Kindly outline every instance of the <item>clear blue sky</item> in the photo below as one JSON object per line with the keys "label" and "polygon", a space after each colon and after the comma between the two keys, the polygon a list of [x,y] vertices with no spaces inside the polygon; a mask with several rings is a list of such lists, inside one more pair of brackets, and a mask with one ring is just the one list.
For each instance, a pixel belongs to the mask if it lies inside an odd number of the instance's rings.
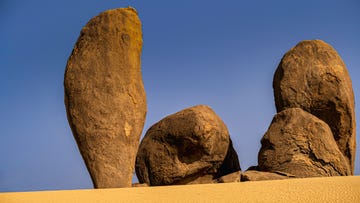
{"label": "clear blue sky", "polygon": [[[67,122],[63,96],[63,76],[67,60],[81,29],[90,18],[105,10],[131,5],[137,9],[143,24],[143,38],[142,69],[148,104],[148,111],[144,132],[153,124],[167,115],[197,104],[207,104],[214,109],[227,125],[239,156],[242,170],[257,164],[257,155],[260,145],[260,140],[267,129],[275,113],[272,85],[273,74],[283,54],[301,40],[310,39],[321,39],[331,44],[339,53],[347,65],[353,84],[356,101],[360,101],[360,4],[358,0],[337,1],[332,0],[276,1],[234,1],[191,0],[167,1],[75,0],[32,0],[0,0],[0,7],[0,168],[0,191],[20,191],[91,188],[92,184]],[[360,176],[360,151],[357,150],[356,168],[355,173]],[[355,113],[360,116],[359,105]],[[358,139],[360,133],[357,129]]]}

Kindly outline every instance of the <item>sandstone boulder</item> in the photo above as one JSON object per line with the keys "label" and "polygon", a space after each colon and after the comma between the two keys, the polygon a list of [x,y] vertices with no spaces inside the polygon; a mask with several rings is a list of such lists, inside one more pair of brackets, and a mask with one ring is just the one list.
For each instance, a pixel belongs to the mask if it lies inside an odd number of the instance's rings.
{"label": "sandstone boulder", "polygon": [[[146,133],[140,145],[136,160],[136,173],[140,183],[146,183],[153,186],[158,185],[190,184],[199,183],[212,183],[214,179],[225,174],[219,170],[224,161],[225,157],[234,158],[233,160],[227,160],[226,165],[236,167],[235,169],[231,168],[227,169],[229,171],[239,171],[239,164],[237,158],[231,153],[237,153],[231,149],[227,149],[231,146],[227,128],[222,120],[216,114],[212,109],[206,106],[200,105],[189,108],[168,116],[152,126]],[[226,156],[230,153],[232,155]]]}
{"label": "sandstone boulder", "polygon": [[106,11],[91,19],[82,30],[69,59],[66,68],[64,83],[66,108],[69,123],[79,148],[96,188],[121,187],[131,187],[132,177],[137,149],[139,144],[139,140],[144,124],[146,112],[146,99],[140,67],[140,58],[142,47],[142,35],[141,24],[136,11],[132,8],[124,8]]}
{"label": "sandstone boulder", "polygon": [[288,108],[298,107],[314,115],[327,123],[330,127],[337,144],[341,152],[347,159],[351,167],[351,174],[353,174],[354,169],[356,129],[355,125],[354,96],[351,81],[346,66],[336,51],[328,44],[320,40],[310,40],[308,41],[302,41],[284,55],[275,73],[273,84],[276,107],[278,112]]}
{"label": "sandstone boulder", "polygon": [[326,176],[351,175],[350,167],[346,159],[338,148],[331,131],[327,124],[323,121],[303,110],[299,108],[289,108],[277,114],[276,114],[268,130],[261,141],[262,145],[258,157],[258,170],[267,172],[280,171],[292,174],[299,178],[306,177]]}

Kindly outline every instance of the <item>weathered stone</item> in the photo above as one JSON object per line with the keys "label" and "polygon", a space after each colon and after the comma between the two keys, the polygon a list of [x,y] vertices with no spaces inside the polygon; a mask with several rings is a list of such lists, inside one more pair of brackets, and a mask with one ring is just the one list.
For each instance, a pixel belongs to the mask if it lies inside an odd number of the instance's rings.
{"label": "weathered stone", "polygon": [[330,127],[339,148],[343,155],[347,158],[351,168],[351,173],[353,175],[356,143],[356,133],[354,105],[354,96],[351,81],[346,66],[336,51],[328,44],[320,40],[310,40],[308,41],[302,41],[284,55],[275,73],[273,84],[276,107],[278,112],[288,108],[298,107],[316,116],[327,123]]}
{"label": "weathered stone", "polygon": [[217,179],[216,179],[215,183],[225,183],[240,182],[241,175],[241,171],[238,171],[231,173],[223,176]]}
{"label": "weathered stone", "polygon": [[241,174],[241,182],[250,181],[255,181],[274,180],[279,180],[284,179],[293,178],[296,176],[275,172],[270,172],[251,170],[247,170]]}
{"label": "weathered stone", "polygon": [[[152,126],[147,132],[140,145],[136,160],[136,173],[140,183],[146,183],[150,185],[166,185],[181,184],[210,183],[221,174],[225,174],[218,170],[225,159],[229,146],[229,134],[227,128],[224,123],[216,114],[213,110],[206,106],[201,105],[189,108],[168,116]],[[240,164],[231,164],[229,160],[227,166],[236,166]],[[233,162],[239,162],[236,158]],[[234,169],[228,169],[230,172]]]}
{"label": "weathered stone", "polygon": [[303,110],[299,108],[289,108],[277,114],[276,114],[268,130],[261,141],[262,146],[258,156],[259,171],[280,171],[292,174],[300,178],[307,177],[326,176],[351,175],[350,167],[346,159],[338,148],[331,131],[327,124],[323,121]]}
{"label": "weathered stone", "polygon": [[65,98],[68,120],[77,143],[96,188],[121,187],[131,187],[132,175],[137,150],[146,115],[146,98],[142,80],[140,65],[140,58],[142,47],[142,37],[141,24],[136,11],[132,8],[126,8],[106,11],[91,19],[82,30],[67,64],[64,81],[65,93]]}

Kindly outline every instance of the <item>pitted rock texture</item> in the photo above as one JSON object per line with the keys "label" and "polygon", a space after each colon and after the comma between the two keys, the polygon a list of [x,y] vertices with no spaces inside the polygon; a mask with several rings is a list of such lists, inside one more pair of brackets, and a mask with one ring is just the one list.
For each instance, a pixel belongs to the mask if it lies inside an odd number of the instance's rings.
{"label": "pitted rock texture", "polygon": [[268,130],[261,141],[262,146],[258,156],[258,170],[267,172],[280,171],[291,174],[299,178],[307,177],[328,176],[351,175],[350,167],[346,159],[338,148],[331,131],[327,124],[323,121],[303,110],[299,108],[289,108],[275,115]]}
{"label": "pitted rock texture", "polygon": [[351,167],[351,173],[353,175],[356,143],[356,135],[354,101],[354,96],[351,81],[346,66],[336,51],[328,44],[320,40],[310,40],[308,41],[302,41],[284,55],[275,73],[273,84],[276,107],[278,112],[288,108],[298,107],[314,115],[327,123],[330,127],[337,144],[341,152],[347,159]]}
{"label": "pitted rock texture", "polygon": [[142,46],[142,36],[141,23],[136,11],[132,8],[123,8],[106,11],[91,19],[82,30],[69,59],[66,68],[64,83],[65,91],[65,101],[69,123],[79,148],[96,188],[131,187],[132,175],[137,150],[146,115],[146,97],[142,80],[140,61]]}
{"label": "pitted rock texture", "polygon": [[[224,123],[216,114],[212,109],[207,106],[200,105],[188,108],[166,117],[151,127],[146,133],[140,145],[136,160],[136,173],[140,183],[146,183],[151,186],[162,185],[188,184],[201,183],[212,183],[216,177],[225,174],[219,170],[227,154],[229,146],[229,134],[227,128]],[[228,166],[239,166],[238,159],[226,161]],[[230,168],[229,171],[237,171]]]}

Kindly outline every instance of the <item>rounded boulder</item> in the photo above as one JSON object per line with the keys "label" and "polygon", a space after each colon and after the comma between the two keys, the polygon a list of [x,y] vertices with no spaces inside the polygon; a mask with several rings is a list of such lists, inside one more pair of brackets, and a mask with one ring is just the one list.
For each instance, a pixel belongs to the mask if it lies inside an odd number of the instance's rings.
{"label": "rounded boulder", "polygon": [[[230,141],[228,129],[224,123],[209,106],[200,105],[188,108],[166,117],[152,126],[146,133],[140,145],[136,160],[136,173],[140,183],[146,183],[150,185],[169,185],[182,184],[205,183],[211,183],[218,177],[225,175],[220,169],[223,163],[233,169],[227,168],[226,174],[240,170],[240,166],[237,157],[228,153],[236,153],[233,149],[229,150],[232,146]],[[224,161],[226,157],[233,160]]]}

